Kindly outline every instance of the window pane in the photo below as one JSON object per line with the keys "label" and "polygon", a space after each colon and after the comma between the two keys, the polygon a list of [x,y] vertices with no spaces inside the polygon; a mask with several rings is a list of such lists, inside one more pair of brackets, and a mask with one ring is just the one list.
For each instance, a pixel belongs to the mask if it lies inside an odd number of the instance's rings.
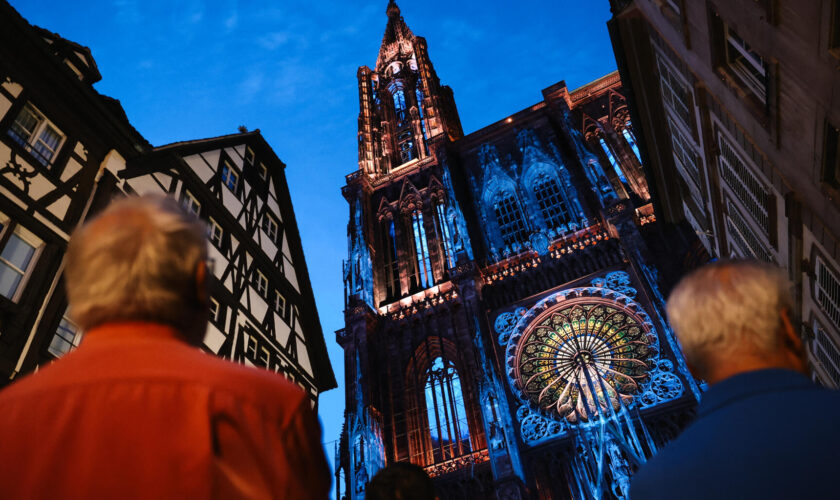
{"label": "window pane", "polygon": [[23,276],[23,275],[0,260],[0,294],[7,298],[11,299],[14,295]]}
{"label": "window pane", "polygon": [[55,356],[59,357],[65,354],[78,345],[78,338],[79,328],[74,324],[65,316],[61,320],[48,348],[49,352]]}
{"label": "window pane", "polygon": [[24,241],[16,234],[12,234],[0,257],[3,260],[14,266],[21,271],[25,272],[35,252],[35,247]]}
{"label": "window pane", "polygon": [[28,142],[40,122],[40,118],[28,107],[25,107],[15,120],[11,128],[14,135],[24,143]]}

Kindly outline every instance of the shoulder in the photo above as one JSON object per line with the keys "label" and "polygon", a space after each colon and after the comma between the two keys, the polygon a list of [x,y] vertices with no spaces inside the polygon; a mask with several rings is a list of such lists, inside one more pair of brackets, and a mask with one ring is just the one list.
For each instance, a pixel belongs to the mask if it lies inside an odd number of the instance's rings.
{"label": "shoulder", "polygon": [[279,373],[260,368],[247,366],[196,350],[189,355],[196,368],[200,370],[195,377],[187,377],[216,389],[232,393],[245,398],[264,403],[274,402],[286,406],[295,406],[307,399],[306,393],[295,384]]}

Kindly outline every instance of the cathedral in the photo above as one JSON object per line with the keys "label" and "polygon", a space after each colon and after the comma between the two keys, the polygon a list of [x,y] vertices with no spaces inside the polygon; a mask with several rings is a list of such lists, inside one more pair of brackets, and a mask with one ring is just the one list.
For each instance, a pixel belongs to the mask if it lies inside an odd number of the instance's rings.
{"label": "cathedral", "polygon": [[344,265],[345,325],[336,336],[345,353],[346,418],[336,459],[337,498],[364,499],[367,484],[380,468],[396,461],[421,465],[434,481],[440,498],[623,499],[635,469],[678,433],[692,415],[702,388],[690,374],[665,317],[653,235],[659,230],[624,90],[617,71],[572,91],[562,81],[542,90],[542,101],[464,136],[451,87],[440,84],[425,39],[412,33],[394,0],[387,3],[387,23],[375,67],[359,67],[358,169],[348,175],[342,193],[349,205],[348,258]]}

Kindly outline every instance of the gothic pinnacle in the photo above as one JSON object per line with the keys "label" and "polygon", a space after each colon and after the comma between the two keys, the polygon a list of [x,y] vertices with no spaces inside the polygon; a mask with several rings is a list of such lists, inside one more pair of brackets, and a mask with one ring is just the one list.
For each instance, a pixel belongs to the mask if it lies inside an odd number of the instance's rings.
{"label": "gothic pinnacle", "polygon": [[389,18],[400,15],[400,10],[395,1],[393,0],[389,0],[389,1],[388,5],[386,9],[386,13]]}

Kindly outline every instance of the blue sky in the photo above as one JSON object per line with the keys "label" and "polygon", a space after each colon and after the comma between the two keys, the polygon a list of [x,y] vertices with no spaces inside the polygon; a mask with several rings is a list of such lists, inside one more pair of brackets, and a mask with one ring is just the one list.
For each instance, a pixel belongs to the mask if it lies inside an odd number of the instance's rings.
{"label": "blue sky", "polygon": [[[284,163],[327,344],[340,387],[321,396],[321,411],[325,443],[336,439],[341,428],[344,399],[342,355],[333,333],[343,325],[341,263],[346,254],[347,206],[340,193],[345,175],[357,169],[356,125],[358,106],[356,72],[359,65],[374,66],[385,26],[387,0],[366,1],[230,0],[83,0],[11,0],[11,4],[30,22],[91,48],[103,77],[96,90],[120,100],[134,126],[154,145],[235,133],[238,125],[260,130]],[[469,133],[541,100],[541,90],[564,78],[571,90],[616,69],[605,23],[610,16],[608,1],[524,0],[405,0],[397,2],[412,32],[427,38],[429,53],[442,83],[452,87],[465,133]]]}

